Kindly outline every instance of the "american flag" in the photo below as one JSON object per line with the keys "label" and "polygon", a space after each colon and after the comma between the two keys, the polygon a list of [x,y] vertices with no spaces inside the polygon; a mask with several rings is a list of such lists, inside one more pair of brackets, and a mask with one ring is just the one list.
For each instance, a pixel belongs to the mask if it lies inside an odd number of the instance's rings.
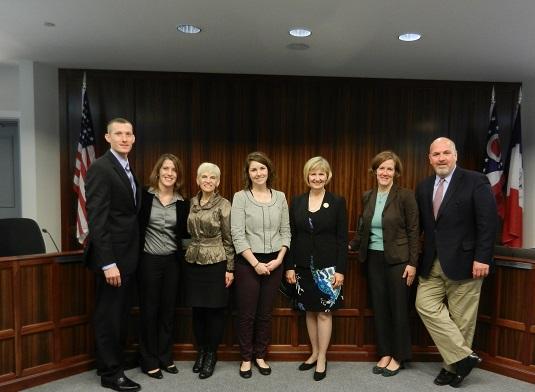
{"label": "american flag", "polygon": [[505,182],[502,156],[501,151],[501,146],[499,136],[499,128],[496,109],[494,88],[493,87],[490,111],[490,120],[487,135],[486,152],[485,156],[483,172],[489,179],[496,202],[499,216],[503,219],[504,215],[505,202],[504,197],[503,190]]}
{"label": "american flag", "polygon": [[84,244],[88,233],[85,187],[85,180],[88,168],[95,159],[95,138],[88,99],[86,91],[86,76],[84,72],[82,91],[81,129],[77,150],[74,179],[74,190],[77,195],[77,207],[76,230],[76,236],[80,244]]}

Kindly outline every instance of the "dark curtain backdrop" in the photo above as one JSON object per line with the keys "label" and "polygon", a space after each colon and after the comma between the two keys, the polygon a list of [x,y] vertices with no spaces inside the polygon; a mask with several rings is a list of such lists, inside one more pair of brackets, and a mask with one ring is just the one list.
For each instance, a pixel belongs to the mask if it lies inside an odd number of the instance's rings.
{"label": "dark curtain backdrop", "polygon": [[[220,192],[231,201],[234,192],[242,188],[242,166],[246,154],[257,149],[266,152],[274,162],[278,177],[274,187],[285,192],[288,199],[306,190],[302,175],[302,168],[307,159],[321,154],[330,162],[333,170],[333,179],[328,189],[347,198],[350,231],[354,230],[361,207],[361,194],[375,183],[368,171],[369,163],[374,155],[383,149],[392,149],[400,156],[404,165],[404,172],[399,181],[402,186],[414,188],[418,181],[431,173],[427,158],[428,145],[437,136],[448,136],[456,142],[461,166],[477,170],[482,169],[492,86],[495,86],[503,152],[508,145],[513,109],[520,83],[505,83],[279,76],[167,73],[153,72],[95,71],[87,70],[87,87],[97,141],[97,157],[109,148],[104,139],[105,125],[112,117],[124,117],[134,122],[136,142],[130,157],[131,164],[142,183],[146,183],[152,167],[160,154],[167,152],[175,153],[184,163],[187,197],[197,193],[195,178],[197,166],[204,161],[216,163],[222,170]],[[60,95],[62,206],[62,241],[64,251],[79,248],[75,239],[75,196],[72,190],[72,180],[77,142],[80,130],[82,70],[60,70]]]}

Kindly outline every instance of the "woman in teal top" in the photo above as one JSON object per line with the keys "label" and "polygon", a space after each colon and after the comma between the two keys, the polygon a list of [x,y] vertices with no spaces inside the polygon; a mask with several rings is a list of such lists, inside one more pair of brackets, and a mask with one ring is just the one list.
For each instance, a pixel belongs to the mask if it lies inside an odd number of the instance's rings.
{"label": "woman in teal top", "polygon": [[377,352],[380,358],[372,372],[386,377],[396,375],[402,367],[403,361],[411,360],[411,345],[408,314],[408,302],[409,286],[414,282],[418,258],[418,241],[419,233],[417,205],[412,191],[398,186],[393,181],[402,174],[402,165],[398,156],[390,151],[383,151],[372,159],[370,171],[376,176],[377,186],[363,194],[363,211],[356,237],[350,243],[350,249],[359,249],[360,260],[367,263],[368,271],[368,281],[374,312],[377,346]]}

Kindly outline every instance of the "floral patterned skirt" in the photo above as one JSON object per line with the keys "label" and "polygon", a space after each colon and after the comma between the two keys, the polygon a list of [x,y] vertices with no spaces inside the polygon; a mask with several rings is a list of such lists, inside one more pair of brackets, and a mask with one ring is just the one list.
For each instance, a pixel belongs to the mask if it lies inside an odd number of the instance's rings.
{"label": "floral patterned skirt", "polygon": [[321,269],[315,269],[312,260],[309,268],[296,267],[296,279],[297,305],[300,310],[316,312],[329,312],[337,309],[342,306],[343,299],[342,286],[334,290],[332,286],[332,281],[334,277],[335,270],[334,266]]}

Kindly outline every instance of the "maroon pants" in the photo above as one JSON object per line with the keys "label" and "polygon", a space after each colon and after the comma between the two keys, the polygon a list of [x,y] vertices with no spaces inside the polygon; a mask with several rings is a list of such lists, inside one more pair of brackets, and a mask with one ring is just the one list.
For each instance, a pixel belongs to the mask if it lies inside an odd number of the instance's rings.
{"label": "maroon pants", "polygon": [[[250,361],[254,358],[265,358],[271,335],[271,322],[273,305],[281,281],[283,269],[282,265],[268,275],[258,275],[249,263],[240,257],[235,266],[235,280],[238,312],[237,327],[237,332],[241,356],[243,361]],[[260,262],[267,262],[276,258],[278,253],[270,254],[254,254]]]}

